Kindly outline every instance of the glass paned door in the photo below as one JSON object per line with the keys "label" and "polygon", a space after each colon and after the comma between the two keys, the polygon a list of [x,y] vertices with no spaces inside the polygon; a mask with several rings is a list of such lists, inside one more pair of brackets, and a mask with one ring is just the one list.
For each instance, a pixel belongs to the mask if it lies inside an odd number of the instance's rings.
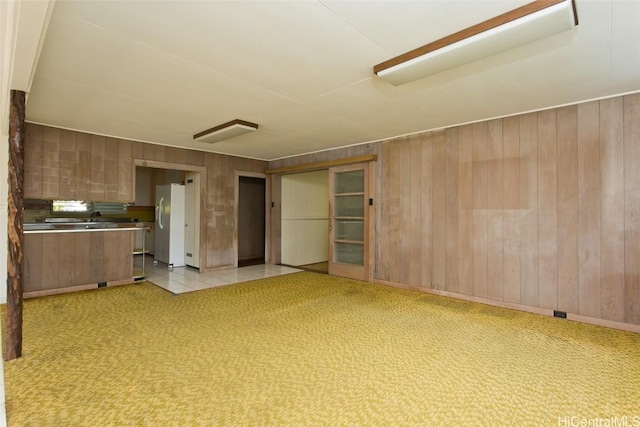
{"label": "glass paned door", "polygon": [[330,169],[330,246],[329,274],[363,280],[368,280],[368,234],[367,230],[368,222],[368,187],[367,174],[368,164],[342,166]]}

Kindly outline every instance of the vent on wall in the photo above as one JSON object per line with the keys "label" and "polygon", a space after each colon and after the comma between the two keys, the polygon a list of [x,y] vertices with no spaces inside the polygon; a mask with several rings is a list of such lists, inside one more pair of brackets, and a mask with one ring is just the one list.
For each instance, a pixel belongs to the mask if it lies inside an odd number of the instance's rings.
{"label": "vent on wall", "polygon": [[258,129],[258,124],[252,123],[244,120],[236,119],[196,134],[193,136],[194,140],[209,143],[213,143],[232,138],[254,131]]}

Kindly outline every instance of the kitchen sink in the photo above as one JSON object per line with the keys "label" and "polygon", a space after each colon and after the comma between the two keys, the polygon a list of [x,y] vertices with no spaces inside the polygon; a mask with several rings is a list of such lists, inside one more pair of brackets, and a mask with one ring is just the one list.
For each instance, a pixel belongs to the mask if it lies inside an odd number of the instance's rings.
{"label": "kitchen sink", "polygon": [[41,223],[26,223],[22,226],[24,231],[39,230],[46,230],[53,229],[53,224]]}
{"label": "kitchen sink", "polygon": [[113,228],[117,228],[118,224],[117,223],[109,222],[88,222],[83,224],[82,223],[81,227],[83,226],[88,229],[94,229]]}
{"label": "kitchen sink", "polygon": [[54,217],[49,218],[45,218],[44,221],[46,223],[61,224],[72,224],[83,223],[87,224],[102,223],[130,223],[135,222],[128,218],[107,218],[103,217],[81,218],[72,218]]}
{"label": "kitchen sink", "polygon": [[90,221],[90,219],[88,218],[61,218],[55,217],[57,218],[45,218],[44,221],[46,223],[61,224],[65,224],[82,223]]}

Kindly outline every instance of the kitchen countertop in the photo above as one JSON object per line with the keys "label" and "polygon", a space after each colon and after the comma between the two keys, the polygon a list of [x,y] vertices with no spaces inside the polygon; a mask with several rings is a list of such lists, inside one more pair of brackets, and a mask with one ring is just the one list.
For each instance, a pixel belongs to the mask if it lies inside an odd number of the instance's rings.
{"label": "kitchen countertop", "polygon": [[136,222],[108,221],[79,221],[59,222],[55,221],[51,222],[25,223],[23,227],[24,233],[28,234],[45,233],[91,232],[102,231],[137,231],[148,227],[141,226]]}

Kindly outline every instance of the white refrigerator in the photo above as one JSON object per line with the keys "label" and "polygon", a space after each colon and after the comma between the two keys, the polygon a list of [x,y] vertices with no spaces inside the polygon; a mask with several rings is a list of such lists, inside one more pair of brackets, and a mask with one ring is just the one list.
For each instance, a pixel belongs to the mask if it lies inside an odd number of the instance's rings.
{"label": "white refrigerator", "polygon": [[170,268],[175,267],[180,267],[185,265],[185,259],[184,255],[185,249],[185,185],[175,184],[156,186],[156,197],[155,246],[154,260],[167,264]]}

